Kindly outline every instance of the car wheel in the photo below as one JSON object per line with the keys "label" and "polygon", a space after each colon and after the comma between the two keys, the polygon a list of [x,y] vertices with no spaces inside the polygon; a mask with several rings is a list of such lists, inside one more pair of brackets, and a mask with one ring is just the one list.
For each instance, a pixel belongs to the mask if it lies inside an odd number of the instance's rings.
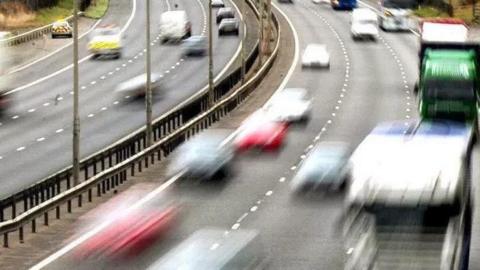
{"label": "car wheel", "polygon": [[235,30],[234,34],[238,36],[239,34],[239,29]]}
{"label": "car wheel", "polygon": [[122,53],[120,52],[115,55],[115,59],[120,59],[122,55]]}
{"label": "car wheel", "polygon": [[221,36],[225,33],[221,30],[219,30],[218,34],[219,32],[219,36]]}
{"label": "car wheel", "polygon": [[56,39],[57,36],[53,34],[51,36],[52,39]]}

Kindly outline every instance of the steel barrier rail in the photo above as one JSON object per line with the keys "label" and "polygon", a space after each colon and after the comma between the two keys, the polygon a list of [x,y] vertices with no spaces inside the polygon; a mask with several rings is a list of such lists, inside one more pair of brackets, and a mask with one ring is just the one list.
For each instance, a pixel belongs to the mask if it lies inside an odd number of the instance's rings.
{"label": "steel barrier rail", "polygon": [[264,64],[255,75],[244,84],[217,102],[209,109],[193,118],[188,122],[158,141],[153,145],[139,152],[111,167],[88,179],[80,184],[57,195],[29,209],[13,219],[6,221],[0,223],[0,234],[3,234],[3,247],[9,247],[9,233],[18,232],[18,236],[21,243],[24,241],[24,228],[30,222],[32,232],[36,232],[36,221],[43,216],[44,225],[48,225],[50,212],[55,211],[56,218],[60,219],[61,207],[67,205],[67,212],[71,212],[72,208],[72,202],[76,200],[80,208],[83,203],[83,197],[85,194],[89,202],[92,201],[93,193],[95,188],[98,197],[125,181],[130,170],[130,176],[134,176],[136,172],[141,172],[143,166],[147,167],[155,162],[167,156],[182,142],[188,139],[195,134],[207,128],[234,109],[245,100],[250,93],[257,87],[273,65],[278,53],[280,45],[281,30],[276,16],[271,16],[276,30],[275,49]]}
{"label": "steel barrier rail", "polygon": [[[31,208],[36,206],[49,199],[72,187],[72,167],[70,166],[52,175],[45,178],[17,193],[0,200],[0,222],[17,217],[20,208],[24,212]],[[145,131],[145,126],[108,147],[89,156],[81,160],[81,165],[82,180],[85,180],[105,169],[110,168],[141,151],[146,148]],[[199,92],[161,116],[154,120],[153,127],[153,135],[154,141],[156,141],[177,129],[187,122],[208,109],[208,99],[207,86]],[[233,88],[241,79],[241,67],[238,67],[232,72],[215,85],[214,90],[215,101],[217,101]],[[246,61],[246,71],[248,72],[253,66],[259,53],[258,41],[249,55]],[[246,1],[252,9],[256,11],[255,5],[249,0]]]}
{"label": "steel barrier rail", "polygon": [[[28,42],[32,40],[37,39],[41,37],[46,34],[50,33],[52,28],[53,23],[51,23],[51,24],[43,26],[15,36],[8,38],[4,39],[0,39],[0,47],[8,47],[17,45],[23,43]],[[69,16],[70,17],[64,18],[70,23],[74,22],[73,21],[73,15]],[[78,15],[83,15],[83,12],[79,12]]]}

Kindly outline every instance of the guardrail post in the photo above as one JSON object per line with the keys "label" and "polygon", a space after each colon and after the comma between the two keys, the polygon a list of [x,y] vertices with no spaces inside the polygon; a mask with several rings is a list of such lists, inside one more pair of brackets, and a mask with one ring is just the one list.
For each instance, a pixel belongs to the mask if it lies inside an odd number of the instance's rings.
{"label": "guardrail post", "polygon": [[4,220],[4,208],[2,203],[0,214],[0,221],[3,222]]}
{"label": "guardrail post", "polygon": [[36,233],[36,220],[34,217],[32,220],[32,233]]}
{"label": "guardrail post", "polygon": [[59,219],[60,219],[60,206],[57,206],[56,209],[56,218]]}
{"label": "guardrail post", "polygon": [[15,201],[13,201],[11,206],[12,208],[12,218],[13,220],[16,216],[16,205]]}
{"label": "guardrail post", "polygon": [[101,183],[97,184],[97,197],[101,197],[101,185],[100,184]]}
{"label": "guardrail post", "polygon": [[24,211],[25,213],[28,209],[28,197],[29,197],[27,192],[24,192],[23,195],[23,205]]}
{"label": "guardrail post", "polygon": [[105,170],[105,159],[102,154],[101,161],[101,169],[102,171]]}
{"label": "guardrail post", "polygon": [[19,242],[23,244],[24,242],[24,233],[23,226],[20,226],[19,231]]}
{"label": "guardrail post", "polygon": [[88,189],[88,202],[92,202],[92,189],[90,189],[92,188]]}
{"label": "guardrail post", "polygon": [[5,234],[4,232],[4,242],[3,246],[6,248],[10,247],[9,246],[8,235],[7,231]]}
{"label": "guardrail post", "polygon": [[71,200],[68,200],[67,203],[67,212],[70,213],[72,212],[72,207]]}
{"label": "guardrail post", "polygon": [[48,211],[44,213],[44,224],[45,226],[49,226],[49,218]]}
{"label": "guardrail post", "polygon": [[94,161],[93,166],[94,175],[98,174],[97,173],[97,163],[98,162]]}
{"label": "guardrail post", "polygon": [[82,203],[83,199],[82,201],[83,197],[82,194],[79,194],[78,197],[78,207],[82,207]]}

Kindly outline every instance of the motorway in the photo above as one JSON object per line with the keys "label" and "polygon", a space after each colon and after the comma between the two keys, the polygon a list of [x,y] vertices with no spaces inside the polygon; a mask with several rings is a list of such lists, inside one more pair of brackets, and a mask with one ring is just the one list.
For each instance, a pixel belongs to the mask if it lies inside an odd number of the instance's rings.
{"label": "motorway", "polygon": [[[378,42],[353,42],[350,36],[349,12],[333,11],[327,3],[314,4],[309,0],[297,0],[292,4],[277,4],[281,12],[274,11],[281,17],[281,13],[289,20],[298,38],[296,57],[293,62],[291,76],[286,76],[286,87],[303,87],[312,91],[314,108],[311,120],[304,126],[290,128],[287,143],[279,154],[247,154],[237,158],[232,176],[222,187],[200,187],[174,188],[172,196],[180,201],[186,210],[179,225],[168,240],[152,251],[130,264],[115,265],[114,269],[142,269],[151,264],[166,250],[200,228],[211,226],[222,228],[228,231],[240,229],[255,229],[260,231],[269,263],[267,269],[343,269],[343,258],[342,234],[340,222],[344,200],[341,195],[311,193],[303,197],[293,196],[288,184],[302,158],[317,142],[326,140],[345,141],[350,143],[352,150],[379,121],[413,119],[418,118],[415,99],[412,91],[417,75],[417,37],[409,33],[382,33]],[[325,43],[331,54],[331,70],[301,70],[298,57],[308,43]],[[80,266],[72,264],[67,255],[56,258],[46,269],[63,269],[68,268],[89,269],[86,265]]]}
{"label": "motorway", "polygon": [[[54,55],[27,68],[9,75],[8,79],[12,84],[14,104],[0,121],[0,176],[2,186],[0,197],[8,196],[71,164],[72,92],[71,46]],[[107,14],[102,20],[101,24],[116,24],[123,28],[125,37],[123,57],[118,60],[91,60],[86,49],[86,37],[80,39],[80,80],[81,152],[83,157],[98,151],[139,128],[145,123],[144,102],[134,101],[128,96],[119,96],[112,91],[118,83],[144,72],[145,64],[145,2],[137,0],[117,0],[112,2]],[[152,2],[152,71],[163,76],[160,87],[161,94],[154,102],[153,114],[156,118],[205,86],[207,82],[207,58],[185,58],[177,45],[168,44],[160,45],[158,34],[158,18],[162,12],[176,8],[186,10],[192,23],[194,35],[206,34],[206,0],[164,0]],[[233,36],[218,38],[216,24],[214,28],[214,76],[223,74],[239,51],[240,39]]]}

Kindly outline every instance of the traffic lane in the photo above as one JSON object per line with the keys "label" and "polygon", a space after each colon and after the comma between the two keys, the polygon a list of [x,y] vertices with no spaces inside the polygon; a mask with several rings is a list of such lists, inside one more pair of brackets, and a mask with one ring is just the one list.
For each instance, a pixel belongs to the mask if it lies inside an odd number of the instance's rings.
{"label": "traffic lane", "polygon": [[[16,82],[11,86],[14,88],[24,85],[37,80],[72,64],[73,54],[73,47],[69,45],[69,47],[46,59],[37,63],[26,69],[10,75],[12,82]],[[115,24],[121,27],[126,23],[131,15],[134,1],[132,0],[121,0],[110,2],[106,15],[102,19],[101,24]],[[137,44],[138,46],[139,33],[138,29],[144,29],[144,6],[143,1],[135,0],[137,8],[132,22],[130,26],[126,31],[125,44]],[[79,57],[81,59],[89,55],[87,48],[88,36],[85,36],[79,40]],[[160,2],[154,1],[155,5],[159,5]]]}
{"label": "traffic lane", "polygon": [[[38,125],[38,114],[42,115],[41,122],[47,125],[45,121],[57,121],[57,128],[64,128],[70,121],[58,121],[61,115],[67,114],[71,109],[72,92],[70,88],[65,86],[71,82],[71,78],[66,78],[60,82],[50,82],[39,85],[39,91],[44,87],[49,90],[48,95],[38,92],[38,99],[29,99],[20,93],[15,102],[16,106],[10,110],[9,117],[4,117],[2,123],[3,127],[0,131],[0,135],[7,140],[12,139],[16,141],[21,139],[17,136],[25,136],[24,141],[32,140],[31,134],[41,135],[42,125]],[[80,95],[81,110],[85,116],[98,111],[105,107],[111,107],[116,100],[120,97],[113,91],[118,83],[135,76],[144,73],[144,61],[145,53],[141,51],[136,56],[126,60],[116,68],[102,74],[89,72],[88,65],[82,67],[81,71],[88,74],[82,77],[90,83],[81,84]],[[161,46],[154,42],[152,56],[152,71],[168,78],[173,74],[179,73],[174,70],[180,64],[187,64],[180,61],[182,57],[182,51],[179,45],[171,45]],[[238,48],[239,39],[216,39],[214,48],[217,52],[214,59],[219,66],[225,65]],[[189,65],[195,65],[199,70],[205,63],[204,58],[188,61]],[[193,26],[194,33],[201,33],[203,26],[200,22]],[[5,150],[0,147],[0,152]],[[25,134],[25,130],[30,131]]]}
{"label": "traffic lane", "polygon": [[[285,182],[278,181],[275,185],[270,187],[274,192],[265,203],[244,221],[243,228],[260,230],[269,254],[272,259],[268,269],[342,269],[344,260],[342,238],[341,220],[343,204],[343,196],[339,194],[333,194],[309,192],[302,197],[293,195],[288,183],[294,175],[293,171],[284,175]],[[337,112],[336,118],[331,125],[327,125],[324,132],[319,132],[319,141],[345,141],[351,143],[352,150],[376,124],[381,121],[404,119],[406,107],[404,103],[403,81],[399,73],[399,67],[389,50],[380,43],[355,43],[350,40],[348,28],[348,22],[342,14],[332,13],[329,9],[319,11],[321,15],[333,24],[346,42],[352,65],[352,71],[348,92],[342,102],[342,107]],[[299,141],[315,143],[315,137],[302,138],[302,134],[292,134],[293,138],[299,136]],[[297,161],[301,161],[301,155],[297,155]],[[304,150],[308,150],[308,146],[304,146]]]}
{"label": "traffic lane", "polygon": [[[62,131],[58,132],[59,128],[56,122],[45,121],[46,125],[39,125],[34,137],[27,134],[18,134],[7,144],[3,142],[0,148],[7,149],[9,154],[4,156],[0,163],[0,168],[2,179],[9,179],[0,192],[0,196],[6,196],[23,188],[71,164],[71,146],[71,107],[56,116],[67,125],[62,126]],[[94,111],[94,115],[90,117],[84,113],[82,124],[82,139],[81,144],[82,156],[86,156],[99,150],[137,129],[145,123],[144,102],[130,102],[125,100],[112,107],[108,107],[108,110],[102,110],[100,106]],[[207,83],[207,75],[198,73],[199,65],[206,66],[205,59],[201,59],[195,66],[190,61],[189,65],[180,65],[172,76],[167,78],[168,82],[163,83],[160,91],[166,91],[165,95],[156,101],[153,109],[154,115],[158,116],[174,107],[179,103],[189,97]],[[222,57],[221,64],[214,67],[214,74],[218,74],[229,59],[231,53],[224,53]],[[27,143],[18,143],[17,137],[24,138]],[[30,170],[18,170],[27,166]],[[26,147],[20,151],[17,151],[18,147]],[[37,138],[45,138],[39,142]],[[116,123],[112,127],[111,123]],[[45,156],[50,157],[45,160]],[[20,145],[15,147],[11,145]]]}
{"label": "traffic lane", "polygon": [[[144,60],[145,54],[141,49],[137,54],[129,59],[125,59],[121,61],[115,61],[116,66],[110,70],[98,70],[95,66],[83,65],[80,68],[82,83],[80,85],[80,104],[86,104],[81,108],[87,112],[96,110],[106,106],[111,105],[110,100],[117,97],[111,92],[115,87],[112,82],[118,83],[142,73],[144,73]],[[14,100],[14,105],[3,119],[2,124],[4,127],[10,123],[22,124],[25,118],[33,114],[37,114],[41,113],[47,119],[63,112],[62,110],[69,109],[73,91],[69,86],[71,81],[71,74],[66,74],[65,79],[64,76],[59,77],[60,83],[57,81],[50,81],[42,83],[35,87],[36,92],[34,94],[35,98],[30,98],[31,93],[19,93]],[[169,44],[159,47],[158,36],[153,40],[152,53],[152,69],[159,74],[167,76],[170,73],[180,64],[185,64],[180,59],[187,59],[182,56],[182,50],[179,44],[173,45]],[[233,55],[236,51],[239,45],[240,40],[236,37],[232,38],[220,38],[219,40],[215,34],[214,39],[215,65],[225,65],[224,57],[226,54]],[[202,15],[198,14],[196,23],[192,26],[195,34],[202,34],[205,22],[205,14]],[[16,130],[3,129],[3,131],[12,134],[17,134]],[[186,12],[193,13],[195,6],[190,5]],[[106,101],[103,105],[99,104],[101,98]],[[29,123],[23,123],[23,126],[31,127]],[[49,89],[46,95],[44,89]],[[5,136],[2,132],[0,129],[0,135]],[[56,98],[60,99],[57,103]]]}

